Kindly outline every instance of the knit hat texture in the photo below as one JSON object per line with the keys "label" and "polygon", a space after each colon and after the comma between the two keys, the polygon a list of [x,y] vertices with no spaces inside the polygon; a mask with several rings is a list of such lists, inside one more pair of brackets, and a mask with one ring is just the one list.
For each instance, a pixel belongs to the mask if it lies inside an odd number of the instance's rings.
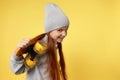
{"label": "knit hat texture", "polygon": [[52,3],[48,3],[45,7],[45,19],[44,23],[45,31],[46,33],[51,31],[65,26],[68,27],[69,26],[69,22],[68,18],[64,13],[56,4]]}

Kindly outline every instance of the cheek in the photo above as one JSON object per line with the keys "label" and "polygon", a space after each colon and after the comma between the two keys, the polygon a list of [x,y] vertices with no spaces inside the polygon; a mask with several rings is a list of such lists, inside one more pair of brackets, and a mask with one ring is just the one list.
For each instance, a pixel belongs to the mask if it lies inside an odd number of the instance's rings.
{"label": "cheek", "polygon": [[54,38],[55,40],[59,38],[59,35],[54,35]]}
{"label": "cheek", "polygon": [[52,39],[56,40],[57,39],[57,35],[55,34],[53,34],[51,35]]}
{"label": "cheek", "polygon": [[52,38],[52,39],[57,40],[59,38],[60,34],[59,33],[54,31],[55,32],[51,32],[50,35]]}
{"label": "cheek", "polygon": [[56,39],[56,36],[54,35],[51,36],[53,37],[51,38]]}

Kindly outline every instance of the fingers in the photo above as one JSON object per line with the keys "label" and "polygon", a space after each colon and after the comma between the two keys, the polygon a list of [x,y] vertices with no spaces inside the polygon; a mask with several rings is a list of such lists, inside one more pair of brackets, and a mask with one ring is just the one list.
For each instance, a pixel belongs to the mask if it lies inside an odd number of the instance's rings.
{"label": "fingers", "polygon": [[30,39],[23,39],[18,43],[17,47],[20,48],[24,48],[29,46]]}
{"label": "fingers", "polygon": [[[28,47],[30,44],[30,39],[25,39],[27,38],[23,39],[17,44],[17,45],[14,51],[14,53],[18,56],[24,54],[22,52],[24,48]],[[21,50],[22,50],[22,51],[21,52]]]}
{"label": "fingers", "polygon": [[17,50],[21,48],[25,48],[29,46],[30,40],[31,39],[22,39],[17,45],[14,51],[16,52]]}

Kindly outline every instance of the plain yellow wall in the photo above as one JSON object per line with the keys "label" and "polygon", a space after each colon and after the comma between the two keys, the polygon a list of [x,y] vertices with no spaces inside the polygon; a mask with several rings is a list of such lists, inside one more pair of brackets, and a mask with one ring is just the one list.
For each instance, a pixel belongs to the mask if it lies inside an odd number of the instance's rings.
{"label": "plain yellow wall", "polygon": [[10,67],[10,57],[16,45],[21,39],[26,38],[31,38],[35,36],[44,32],[44,7],[47,2],[53,2],[59,5],[69,18],[70,20],[70,27],[68,31],[68,35],[63,42],[63,48],[65,55],[67,70],[69,80],[120,80],[120,0],[0,0],[0,53],[0,80],[25,80],[25,74],[17,75],[15,75],[11,72]]}

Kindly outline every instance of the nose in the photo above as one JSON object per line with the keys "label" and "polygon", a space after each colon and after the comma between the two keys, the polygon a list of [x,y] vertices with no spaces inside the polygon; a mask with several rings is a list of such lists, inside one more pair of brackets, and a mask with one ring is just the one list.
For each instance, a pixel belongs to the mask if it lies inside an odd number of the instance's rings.
{"label": "nose", "polygon": [[64,38],[67,34],[67,32],[65,31],[64,32],[63,30],[62,35]]}

